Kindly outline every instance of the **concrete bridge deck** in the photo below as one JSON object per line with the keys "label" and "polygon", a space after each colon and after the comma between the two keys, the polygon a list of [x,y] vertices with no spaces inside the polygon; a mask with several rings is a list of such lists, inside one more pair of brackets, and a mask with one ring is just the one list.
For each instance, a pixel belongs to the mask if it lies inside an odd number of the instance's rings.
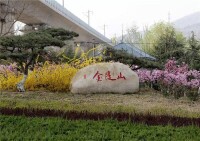
{"label": "concrete bridge deck", "polygon": [[[46,24],[52,27],[59,28],[57,27],[62,28],[76,32],[79,34],[79,37],[74,40],[77,42],[79,42],[104,43],[109,46],[113,46],[110,40],[100,33],[91,27],[64,7],[54,0],[12,0],[13,5],[19,12],[23,10],[23,11],[17,20],[22,22],[28,25],[39,25]],[[4,2],[9,0],[0,0],[0,2]],[[18,15],[15,15],[16,17],[20,14],[18,12]]]}

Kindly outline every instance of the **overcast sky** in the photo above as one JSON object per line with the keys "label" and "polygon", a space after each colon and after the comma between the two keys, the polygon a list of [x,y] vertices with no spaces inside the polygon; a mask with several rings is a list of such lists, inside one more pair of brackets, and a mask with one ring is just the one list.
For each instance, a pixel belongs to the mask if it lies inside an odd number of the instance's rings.
{"label": "overcast sky", "polygon": [[[90,14],[90,25],[98,31],[104,35],[104,23],[106,26],[106,36],[109,38],[116,36],[120,36],[122,33],[122,23],[124,26],[124,30],[131,26],[136,24],[141,31],[145,25],[149,26],[156,22],[163,21],[168,21],[169,14],[170,12],[170,21],[173,21],[189,14],[200,11],[200,0],[64,0],[65,8],[66,8],[87,23],[88,19],[87,18],[87,10],[93,11]],[[62,0],[55,0],[57,1],[62,4]]]}

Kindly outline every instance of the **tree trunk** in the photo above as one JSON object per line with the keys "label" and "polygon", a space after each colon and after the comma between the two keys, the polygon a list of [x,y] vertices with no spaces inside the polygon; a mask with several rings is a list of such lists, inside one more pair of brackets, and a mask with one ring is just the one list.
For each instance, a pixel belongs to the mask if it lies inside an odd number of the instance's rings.
{"label": "tree trunk", "polygon": [[23,79],[18,83],[17,84],[17,88],[19,92],[25,92],[24,83],[25,85],[26,80],[28,75],[24,74]]}

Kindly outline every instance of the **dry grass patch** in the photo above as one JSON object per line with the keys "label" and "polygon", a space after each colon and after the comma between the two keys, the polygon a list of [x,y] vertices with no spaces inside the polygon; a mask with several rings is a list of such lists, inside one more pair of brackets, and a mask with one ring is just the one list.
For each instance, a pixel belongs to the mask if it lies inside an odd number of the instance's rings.
{"label": "dry grass patch", "polygon": [[125,95],[119,94],[84,94],[86,95],[80,94],[62,93],[58,93],[44,92],[44,91],[20,93],[16,92],[1,92],[0,97],[0,107],[13,107],[11,108],[19,107],[40,108],[44,109],[49,108],[49,109],[70,110],[84,111],[97,112],[127,112],[146,113],[150,113],[156,115],[162,114],[173,115],[184,117],[200,117],[200,100],[194,102],[189,100],[185,97],[179,99],[175,99],[172,97],[165,97],[161,94],[159,92],[148,89],[141,89],[139,93],[133,94],[129,94]]}

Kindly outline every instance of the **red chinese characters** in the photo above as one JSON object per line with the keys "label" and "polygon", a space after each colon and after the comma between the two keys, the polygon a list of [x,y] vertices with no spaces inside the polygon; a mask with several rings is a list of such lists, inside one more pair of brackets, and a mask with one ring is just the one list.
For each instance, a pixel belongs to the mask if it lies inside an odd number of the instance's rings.
{"label": "red chinese characters", "polygon": [[120,72],[118,76],[116,77],[118,78],[114,78],[114,76],[112,76],[110,71],[107,71],[104,75],[100,73],[99,72],[98,70],[93,77],[93,79],[96,79],[97,81],[98,82],[103,80],[104,77],[106,81],[107,80],[115,81],[119,79],[127,80],[126,79],[126,77]]}
{"label": "red chinese characters", "polygon": [[93,78],[94,79],[98,80],[96,81],[99,82],[97,81],[102,81],[102,78],[103,74],[100,74],[99,71],[97,71]]}
{"label": "red chinese characters", "polygon": [[85,73],[84,78],[85,80],[87,77]]}
{"label": "red chinese characters", "polygon": [[125,76],[123,76],[121,72],[120,73],[117,78],[118,79],[122,79],[126,80]]}
{"label": "red chinese characters", "polygon": [[111,75],[110,71],[109,71],[105,73],[105,79],[108,80],[112,80],[112,81],[117,79],[112,78]]}

